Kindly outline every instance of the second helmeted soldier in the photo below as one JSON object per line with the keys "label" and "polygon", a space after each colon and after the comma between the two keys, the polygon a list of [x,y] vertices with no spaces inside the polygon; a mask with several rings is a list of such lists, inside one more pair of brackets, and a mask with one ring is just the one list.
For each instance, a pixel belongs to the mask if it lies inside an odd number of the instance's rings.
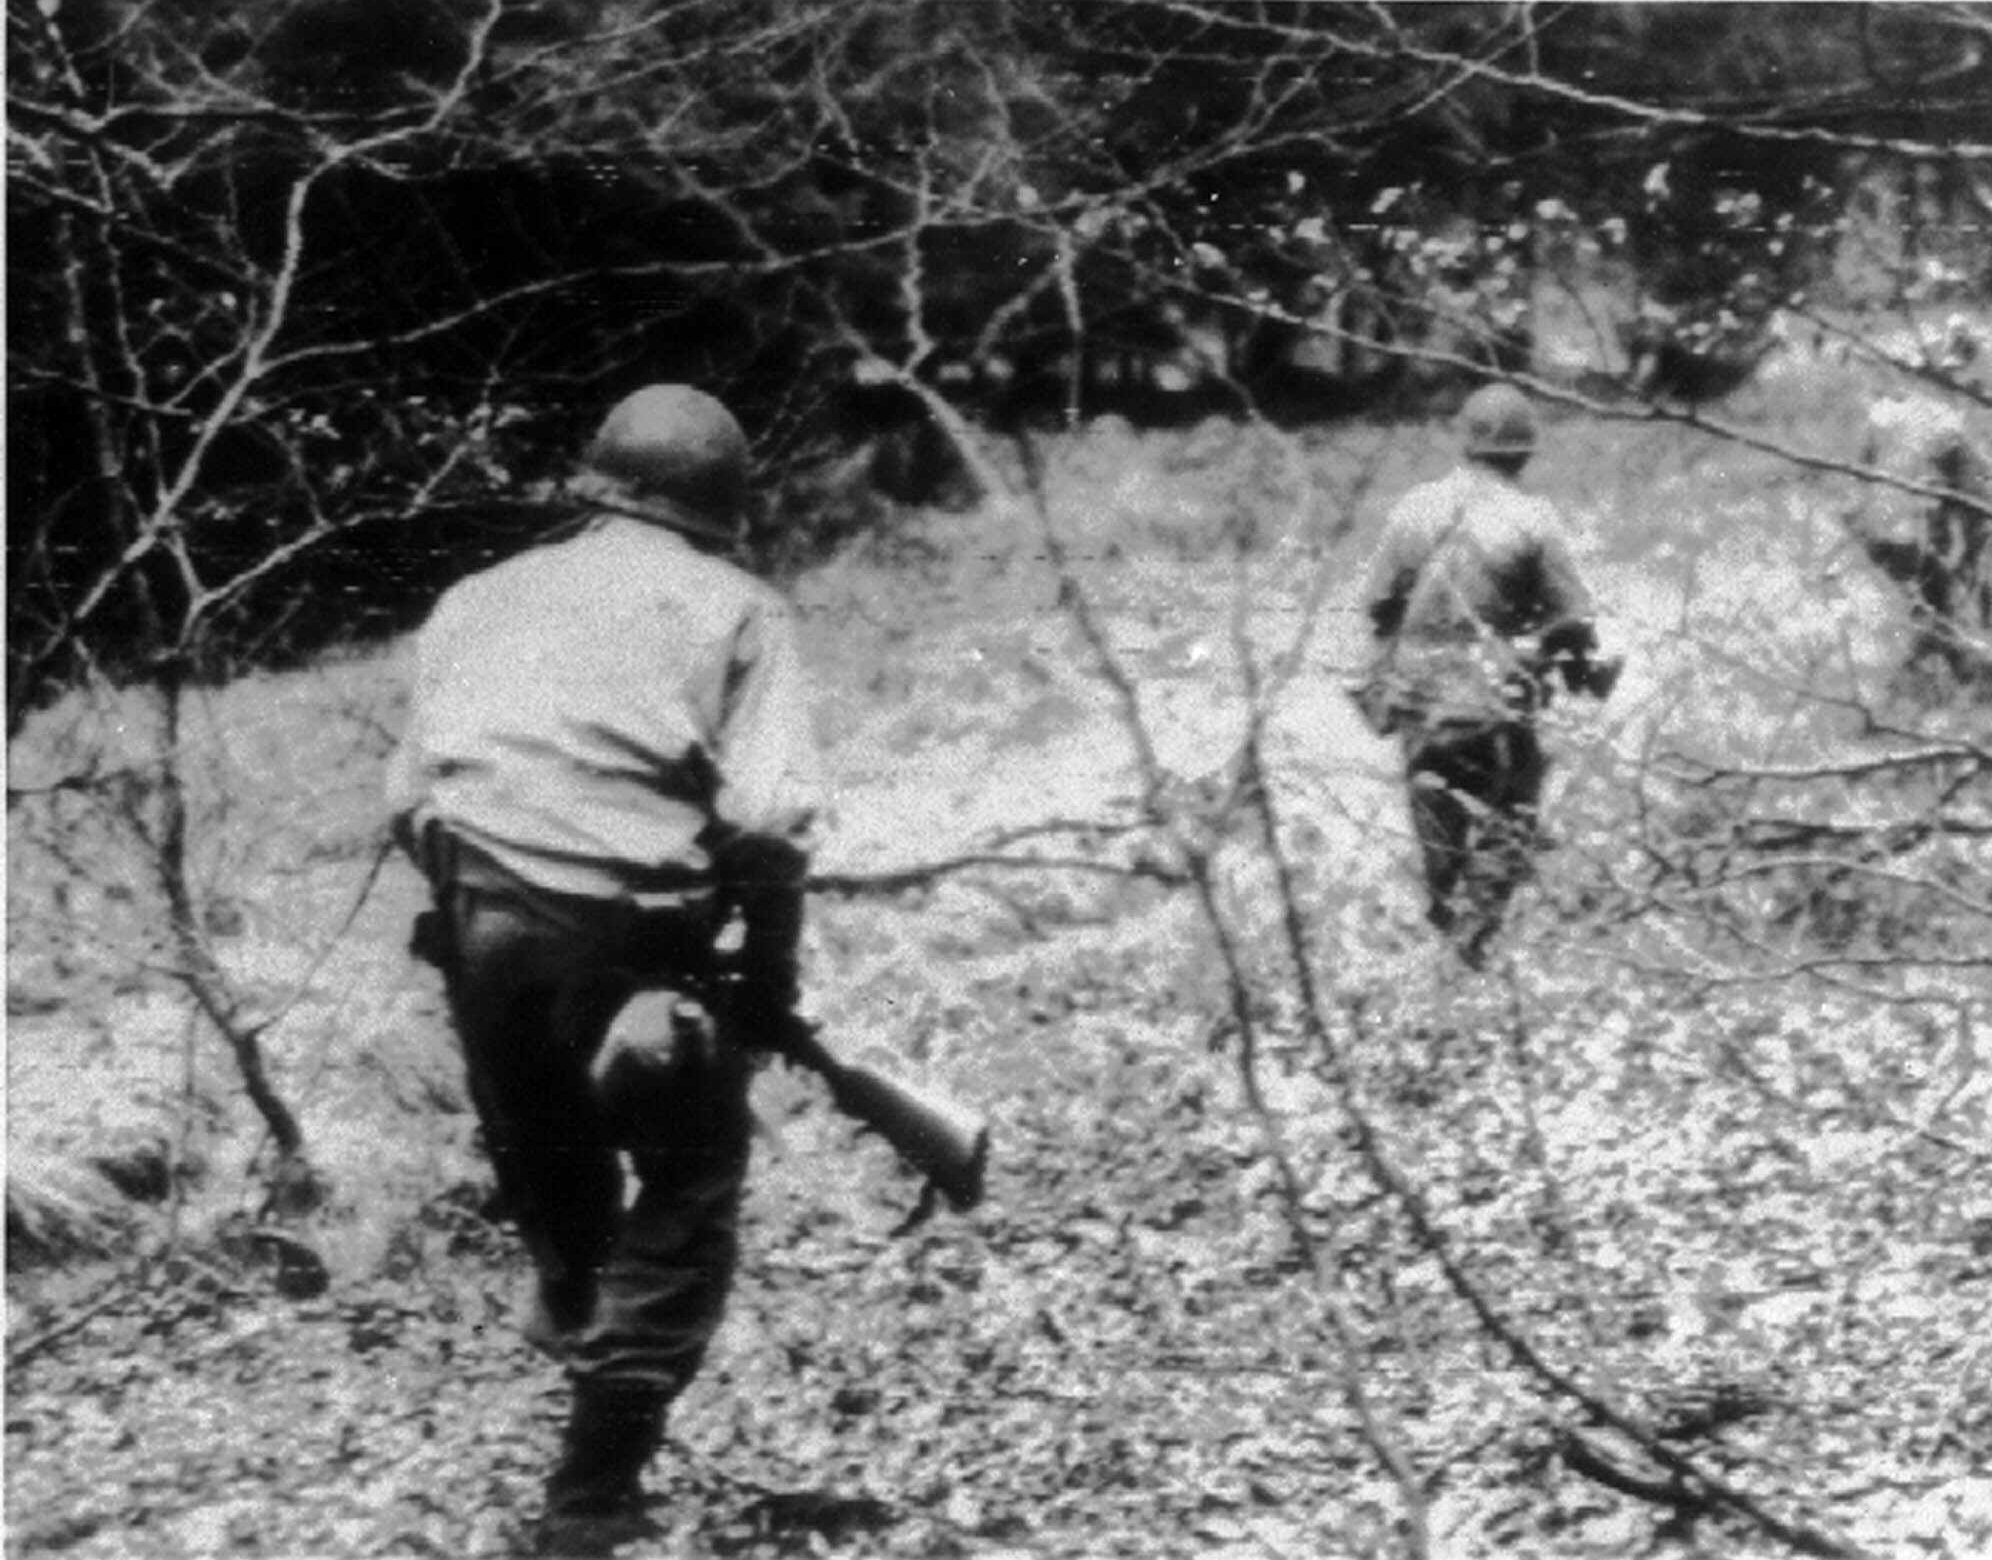
{"label": "second helmeted soldier", "polygon": [[1361,605],[1375,650],[1357,698],[1372,726],[1403,741],[1413,826],[1421,853],[1429,918],[1471,966],[1479,967],[1513,894],[1530,873],[1547,764],[1535,719],[1552,682],[1603,697],[1616,677],[1616,665],[1599,657],[1592,598],[1578,573],[1555,505],[1520,486],[1521,474],[1537,450],[1537,418],[1525,395],[1509,385],[1491,385],[1470,395],[1459,416],[1464,456],[1453,472],[1409,491],[1390,512],[1362,591]]}

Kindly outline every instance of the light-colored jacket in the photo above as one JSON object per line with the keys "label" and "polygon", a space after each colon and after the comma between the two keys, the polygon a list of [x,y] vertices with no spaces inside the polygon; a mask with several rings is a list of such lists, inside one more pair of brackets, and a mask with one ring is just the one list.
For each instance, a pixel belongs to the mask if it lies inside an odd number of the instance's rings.
{"label": "light-colored jacket", "polygon": [[601,518],[576,537],[532,550],[464,580],[446,592],[418,636],[408,725],[387,777],[389,806],[418,826],[436,820],[526,882],[554,892],[656,905],[709,891],[714,847],[734,831],[783,837],[805,847],[820,793],[792,615],[774,591],[728,563],[705,556],[665,529],[628,518]]}
{"label": "light-colored jacket", "polygon": [[1528,640],[1554,624],[1590,621],[1594,607],[1575,567],[1556,507],[1487,466],[1468,461],[1446,476],[1409,491],[1390,512],[1360,600],[1379,645],[1371,682],[1387,684],[1403,716],[1435,723],[1497,720],[1512,714],[1530,676]]}

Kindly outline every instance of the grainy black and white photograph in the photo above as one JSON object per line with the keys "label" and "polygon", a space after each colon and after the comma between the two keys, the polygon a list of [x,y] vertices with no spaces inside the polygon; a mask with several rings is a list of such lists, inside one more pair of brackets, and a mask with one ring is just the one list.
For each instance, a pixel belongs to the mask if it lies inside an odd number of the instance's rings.
{"label": "grainy black and white photograph", "polygon": [[8,0],[7,28],[5,1553],[9,1560],[524,1560],[1975,1560],[1992,1544],[1992,4],[1296,0]]}

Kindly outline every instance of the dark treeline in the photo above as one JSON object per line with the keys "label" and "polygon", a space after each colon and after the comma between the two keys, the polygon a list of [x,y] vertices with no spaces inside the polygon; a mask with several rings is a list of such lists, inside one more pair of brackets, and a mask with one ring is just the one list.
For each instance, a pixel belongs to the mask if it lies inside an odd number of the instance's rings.
{"label": "dark treeline", "polygon": [[1201,5],[1170,0],[273,0],[254,6],[9,1],[10,716],[81,670],[206,676],[405,623],[446,579],[541,532],[560,517],[534,501],[606,401],[643,379],[693,379],[739,407],[777,495],[769,531],[862,522],[826,492],[923,501],[972,496],[933,397],[995,432],[1111,411],[1148,425],[1257,414],[1287,423],[1441,405],[1477,373],[1527,368],[1542,268],[1570,261],[1631,281],[1641,308],[1616,323],[1628,390],[1710,394],[1748,369],[1772,313],[1830,279],[1857,189],[1901,185],[1933,231],[1902,274],[1982,287],[1985,246],[1944,247],[1943,228],[1985,219],[1988,37],[1969,7]]}

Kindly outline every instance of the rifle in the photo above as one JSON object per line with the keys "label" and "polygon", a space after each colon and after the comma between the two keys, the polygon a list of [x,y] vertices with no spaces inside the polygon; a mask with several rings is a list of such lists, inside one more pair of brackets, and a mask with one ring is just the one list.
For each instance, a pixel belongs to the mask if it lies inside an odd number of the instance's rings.
{"label": "rifle", "polygon": [[[921,1206],[929,1211],[936,1193],[958,1211],[967,1211],[982,1199],[991,1131],[980,1114],[935,1092],[917,1088],[876,1067],[843,1061],[822,1039],[815,1025],[789,1012],[768,1028],[756,1021],[741,1038],[823,1078],[836,1108],[885,1140],[908,1166],[923,1175],[929,1188]],[[637,1136],[662,1107],[688,1061],[717,1043],[727,1026],[713,1016],[727,1009],[730,992],[649,987],[633,992],[617,1011],[589,1068],[590,1085],[599,1108]]]}
{"label": "rifle", "polygon": [[713,851],[722,897],[740,925],[737,949],[723,959],[735,1017],[741,1016],[741,1000],[749,991],[762,994],[742,1032],[747,1043],[761,1045],[822,1077],[837,1108],[884,1139],[905,1163],[925,1177],[928,1189],[905,1229],[927,1217],[937,1192],[958,1212],[972,1208],[982,1199],[990,1133],[981,1115],[936,1093],[916,1088],[875,1067],[844,1061],[825,1042],[817,1028],[797,1015],[776,993],[794,994],[793,957],[801,927],[808,858],[792,841],[767,835],[736,831]]}
{"label": "rifle", "polygon": [[[822,1039],[816,1026],[791,1012],[783,1012],[770,1034],[754,1034],[778,1055],[819,1075],[828,1087],[835,1107],[884,1139],[907,1165],[925,1177],[928,1190],[904,1228],[923,1220],[938,1192],[956,1212],[970,1210],[982,1200],[990,1141],[990,1127],[979,1113],[936,1092],[917,1088],[875,1067],[841,1060]],[[676,1066],[683,1045],[700,1044],[696,1016],[701,997],[723,1012],[736,1007],[742,971],[736,966],[723,972],[716,986],[697,994],[650,987],[633,992],[608,1025],[601,1048],[590,1066],[590,1086],[612,1111],[621,1108],[623,1095],[638,1099]],[[433,907],[416,916],[409,951],[447,974],[453,966],[455,951],[447,915]],[[429,844],[447,844],[447,836],[437,828]],[[691,1012],[683,1008],[684,995],[695,996]]]}
{"label": "rifle", "polygon": [[930,1194],[938,1191],[958,1213],[972,1209],[982,1199],[990,1141],[989,1125],[979,1113],[936,1092],[915,1087],[875,1067],[843,1061],[824,1043],[816,1026],[793,1014],[787,1016],[772,1046],[778,1055],[817,1074],[827,1085],[836,1108],[885,1140],[905,1163],[926,1178]]}

